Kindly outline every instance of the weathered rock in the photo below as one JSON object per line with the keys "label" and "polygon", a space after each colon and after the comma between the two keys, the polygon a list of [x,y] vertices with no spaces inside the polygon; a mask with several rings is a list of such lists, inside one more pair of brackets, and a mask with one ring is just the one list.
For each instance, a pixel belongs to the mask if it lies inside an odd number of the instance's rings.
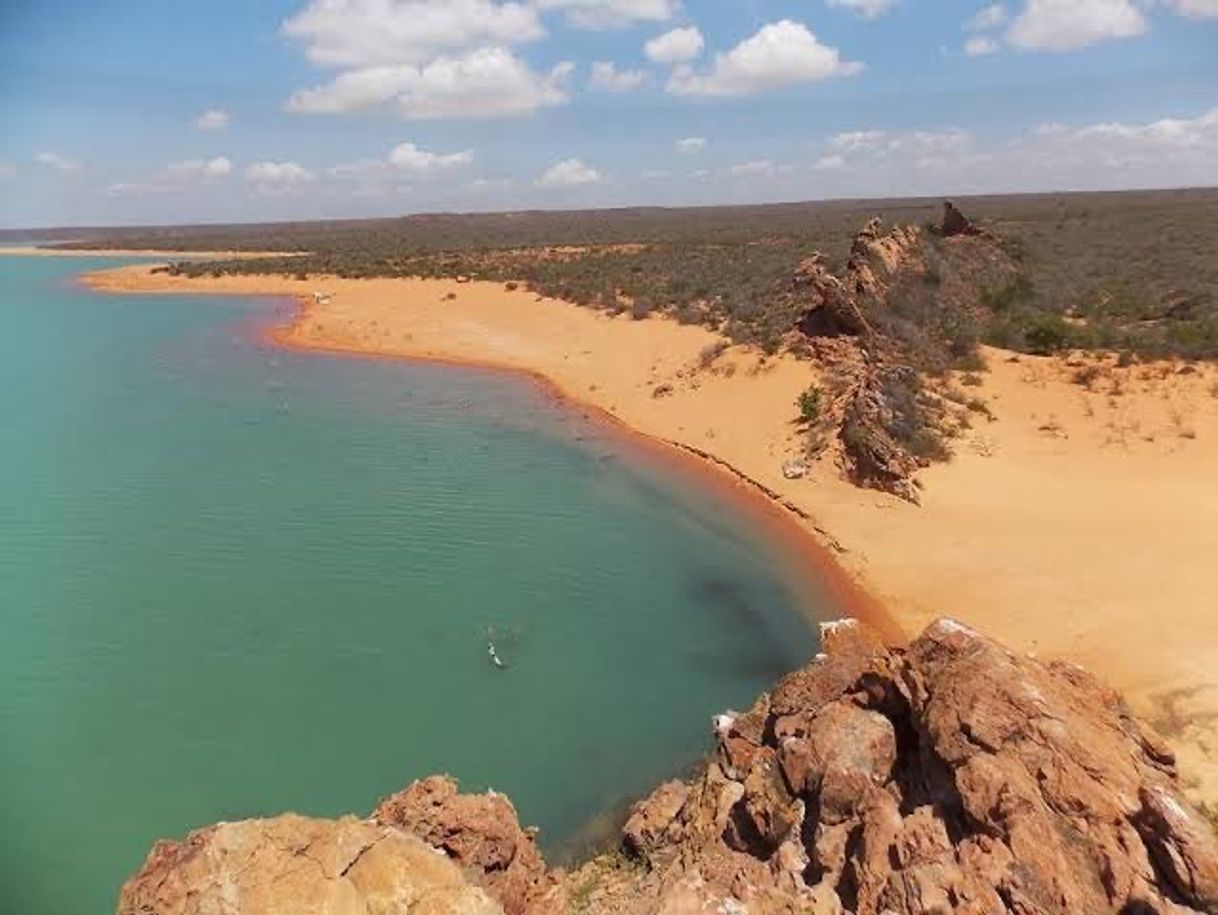
{"label": "weathered rock", "polygon": [[627,850],[640,856],[647,857],[672,844],[680,835],[675,827],[677,818],[690,798],[690,787],[685,783],[675,779],[661,785],[647,798],[635,804],[627,821],[622,830],[622,838]]}
{"label": "weathered rock", "polygon": [[478,795],[460,794],[455,780],[445,776],[433,776],[414,783],[404,790],[382,801],[373,814],[373,820],[417,835],[430,845],[443,851],[458,865],[474,873],[490,894],[501,903],[507,915],[519,915],[547,893],[551,885],[544,862],[537,848],[534,833],[521,829],[515,808],[505,796],[494,792]]}
{"label": "weathered rock", "polygon": [[272,819],[220,824],[195,832],[182,842],[157,842],[143,867],[122,887],[117,915],[367,915],[498,915],[503,909],[481,888],[467,881],[457,866],[416,837],[396,829],[347,818],[335,821],[287,815]]}
{"label": "weathered rock", "polygon": [[972,223],[951,201],[945,201],[943,218],[940,228],[940,234],[944,237],[972,234],[977,230]]}
{"label": "weathered rock", "polygon": [[[726,780],[718,764],[690,786],[690,797],[735,798],[724,830],[709,828],[720,809],[693,802],[683,805],[668,833],[681,836],[662,866],[638,884],[640,892],[696,873],[702,900],[740,892],[740,886],[794,912],[812,898],[860,915],[929,913],[1045,913],[1218,912],[1218,850],[1207,825],[1183,802],[1166,745],[1151,730],[1135,721],[1117,696],[1079,668],[1022,657],[952,621],[939,621],[906,649],[887,649],[855,623],[836,624],[825,632],[826,655],[785,679],[747,716],[737,716],[720,733],[719,760],[730,763],[739,781]],[[737,785],[738,796],[724,791],[724,784]]]}
{"label": "weathered rock", "polygon": [[[887,229],[875,218],[853,237],[849,258],[840,270],[831,270],[825,257],[817,252],[799,263],[788,294],[802,310],[796,325],[819,365],[820,377],[833,379],[831,395],[822,401],[816,445],[834,456],[851,482],[919,502],[913,475],[932,460],[947,455],[941,441],[961,425],[944,420],[954,410],[922,380],[924,371],[933,374],[972,351],[974,329],[987,309],[986,292],[1009,285],[1019,269],[999,239],[969,222],[951,203],[945,204],[944,229],[909,226]],[[943,328],[923,338],[910,333],[911,322],[923,330],[936,323],[929,317],[939,311],[946,315]]]}
{"label": "weathered rock", "polygon": [[624,847],[640,864],[614,854],[595,859],[567,876],[546,871],[531,834],[519,828],[511,803],[496,794],[462,796],[449,778],[426,779],[382,803],[372,821],[319,821],[293,817],[209,827],[178,843],[159,843],[122,893],[119,915],[372,915],[511,912],[520,915],[650,915],[654,913],[922,915],[926,913],[1048,915],[1218,915],[1218,844],[1208,824],[1182,799],[1170,750],[1153,731],[1135,720],[1119,697],[1077,666],[1045,663],[1018,655],[958,624],[943,619],[904,649],[888,649],[853,620],[831,625],[823,632],[824,655],[788,677],[744,714],[725,714],[716,721],[717,751],[696,779],[667,783],[634,808],[623,833]]}
{"label": "weathered rock", "polygon": [[958,208],[951,201],[945,201],[942,222],[934,231],[943,238],[969,237],[980,238],[992,241],[997,241],[996,236],[975,224]]}

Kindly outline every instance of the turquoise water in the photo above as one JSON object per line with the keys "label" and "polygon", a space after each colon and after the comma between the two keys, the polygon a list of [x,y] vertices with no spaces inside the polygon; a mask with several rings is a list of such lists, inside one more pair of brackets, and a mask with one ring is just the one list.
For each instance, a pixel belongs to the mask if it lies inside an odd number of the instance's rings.
{"label": "turquoise water", "polygon": [[[370,810],[378,798],[429,772],[451,771],[468,787],[507,790],[553,852],[575,841],[591,819],[696,759],[706,749],[709,714],[750,699],[813,649],[795,578],[758,524],[717,495],[666,469],[516,377],[444,367],[288,353],[257,343],[250,330],[285,304],[235,298],[98,295],[74,287],[73,274],[119,261],[0,258],[0,833],[0,910],[27,915],[99,915],[112,911],[117,888],[155,840],[213,821],[292,810],[321,815]],[[494,669],[486,655],[487,627],[493,628],[508,670]]]}

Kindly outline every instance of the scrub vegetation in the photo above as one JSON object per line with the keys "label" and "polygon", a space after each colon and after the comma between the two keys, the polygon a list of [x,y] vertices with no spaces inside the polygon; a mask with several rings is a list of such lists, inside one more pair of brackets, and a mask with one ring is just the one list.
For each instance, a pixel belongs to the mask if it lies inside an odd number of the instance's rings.
{"label": "scrub vegetation", "polygon": [[[259,225],[130,229],[79,233],[74,247],[284,252],[251,259],[177,262],[163,270],[185,275],[277,273],[295,277],[445,277],[491,281],[638,319],[657,314],[713,328],[728,340],[814,360],[829,383],[794,406],[812,441],[840,449],[843,465],[856,481],[917,499],[910,482],[917,468],[949,455],[948,440],[988,408],[958,390],[952,376],[972,377],[983,368],[978,348],[983,342],[1033,355],[1085,349],[1119,354],[1119,364],[1150,358],[1218,359],[1218,189],[981,197],[957,201],[971,220],[961,237],[939,222],[941,199],[847,201],[737,207],[410,216],[394,219]],[[884,266],[886,245],[899,252],[900,267]],[[722,350],[708,348],[703,359],[709,366]],[[863,289],[876,270],[880,285]]]}
{"label": "scrub vegetation", "polygon": [[[279,272],[290,275],[330,273],[347,277],[462,276],[521,284],[537,293],[640,317],[659,312],[720,329],[733,341],[755,343],[771,351],[781,347],[802,306],[787,293],[795,265],[815,251],[824,251],[833,267],[845,260],[853,233],[873,215],[890,224],[924,224],[938,216],[939,200],[878,200],[709,208],[431,215],[376,220],[89,231],[76,247],[308,251],[304,257],[183,264],[174,269],[187,273]],[[1029,353],[1046,353],[1068,348],[1118,350],[1145,357],[1218,357],[1218,190],[1202,190],[981,197],[960,201],[971,218],[1003,239],[1020,270],[1009,282],[984,290],[986,310],[957,329],[958,345],[970,338]]]}

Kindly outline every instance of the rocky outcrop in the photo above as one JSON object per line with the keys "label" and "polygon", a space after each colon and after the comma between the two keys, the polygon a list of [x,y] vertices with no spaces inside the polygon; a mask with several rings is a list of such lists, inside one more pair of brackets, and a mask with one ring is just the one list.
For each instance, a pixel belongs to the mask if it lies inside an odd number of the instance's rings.
{"label": "rocky outcrop", "polygon": [[418,838],[403,831],[346,817],[335,822],[288,815],[270,819],[221,824],[194,832],[182,842],[158,842],[142,868],[122,887],[117,915],[345,915],[442,915],[501,915],[503,909],[481,888],[468,881],[458,866]]}
{"label": "rocky outcrop", "polygon": [[514,805],[503,795],[495,792],[477,795],[460,794],[455,780],[445,776],[433,776],[417,782],[382,802],[371,816],[374,822],[416,835],[433,847],[441,850],[466,872],[474,874],[480,884],[501,903],[507,915],[517,915],[534,906],[553,889],[554,883],[536,846],[535,831],[521,829]]}
{"label": "rocky outcrop", "polygon": [[958,208],[950,201],[945,201],[942,221],[939,226],[934,227],[933,231],[943,238],[964,237],[974,237],[997,241],[997,237],[974,223]]}
{"label": "rocky outcrop", "polygon": [[808,304],[798,325],[804,333],[814,337],[839,335],[868,336],[874,332],[870,315],[883,304],[884,296],[895,281],[904,274],[924,272],[921,231],[915,227],[899,227],[885,233],[881,220],[874,218],[854,236],[846,266],[838,275],[830,271],[825,255],[817,253],[806,259],[798,266],[793,282],[794,289]]}
{"label": "rocky outcrop", "polygon": [[941,376],[974,351],[985,310],[985,290],[1007,285],[1017,268],[997,238],[976,226],[950,202],[945,204],[943,225],[928,229],[910,225],[886,230],[880,219],[872,219],[853,239],[848,259],[840,271],[832,271],[824,255],[817,253],[804,260],[796,270],[790,293],[803,308],[796,326],[832,387],[819,416],[809,450],[821,454],[826,448],[852,482],[918,502],[915,472],[948,453],[944,443],[956,425],[947,418],[956,408],[924,382],[924,376]]}
{"label": "rocky outcrop", "polygon": [[1152,913],[1218,912],[1218,847],[1208,825],[1180,796],[1171,752],[1153,732],[1133,718],[1120,698],[1079,668],[1021,657],[964,627],[944,619],[903,650],[887,650],[855,623],[839,624],[826,632],[826,655],[785,679],[747,714],[720,726],[717,755],[700,778],[682,788],[671,783],[637,806],[627,827],[628,846],[652,867],[638,891],[660,907],[677,887],[699,886],[704,899],[732,898],[752,911],[891,913]]}
{"label": "rocky outcrop", "polygon": [[118,915],[299,915],[484,913],[614,915],[654,913],[856,915],[1003,915],[1182,915],[1218,912],[1218,844],[1211,829],[1180,795],[1172,752],[1150,728],[1134,719],[1120,697],[1077,666],[1023,657],[957,623],[941,619],[905,648],[888,648],[855,621],[824,626],[822,655],[782,680],[747,711],[715,717],[715,751],[696,778],[665,783],[634,807],[622,831],[622,851],[601,856],[568,873],[548,871],[508,799],[493,793],[462,796],[449,778],[428,778],[383,801],[369,820],[311,820],[293,816],[214,826],[154,848],[142,870],[124,886]]}

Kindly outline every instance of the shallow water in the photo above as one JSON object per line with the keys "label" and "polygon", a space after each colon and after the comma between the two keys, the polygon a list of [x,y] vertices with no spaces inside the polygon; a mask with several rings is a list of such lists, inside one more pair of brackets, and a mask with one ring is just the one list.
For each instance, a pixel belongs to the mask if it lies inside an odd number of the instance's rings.
{"label": "shallow water", "polygon": [[[95,295],[72,286],[72,275],[121,260],[0,258],[0,750],[0,909],[7,912],[91,915],[112,911],[117,888],[155,840],[213,821],[291,810],[320,815],[369,810],[378,798],[431,771],[451,771],[468,787],[506,790],[551,851],[577,840],[585,823],[696,759],[706,749],[709,714],[743,704],[814,649],[805,614],[834,611],[797,581],[768,532],[718,493],[671,471],[516,377],[465,369],[290,353],[255,343],[249,326],[286,306],[263,299]],[[509,669],[495,670],[485,653],[488,627]]]}

